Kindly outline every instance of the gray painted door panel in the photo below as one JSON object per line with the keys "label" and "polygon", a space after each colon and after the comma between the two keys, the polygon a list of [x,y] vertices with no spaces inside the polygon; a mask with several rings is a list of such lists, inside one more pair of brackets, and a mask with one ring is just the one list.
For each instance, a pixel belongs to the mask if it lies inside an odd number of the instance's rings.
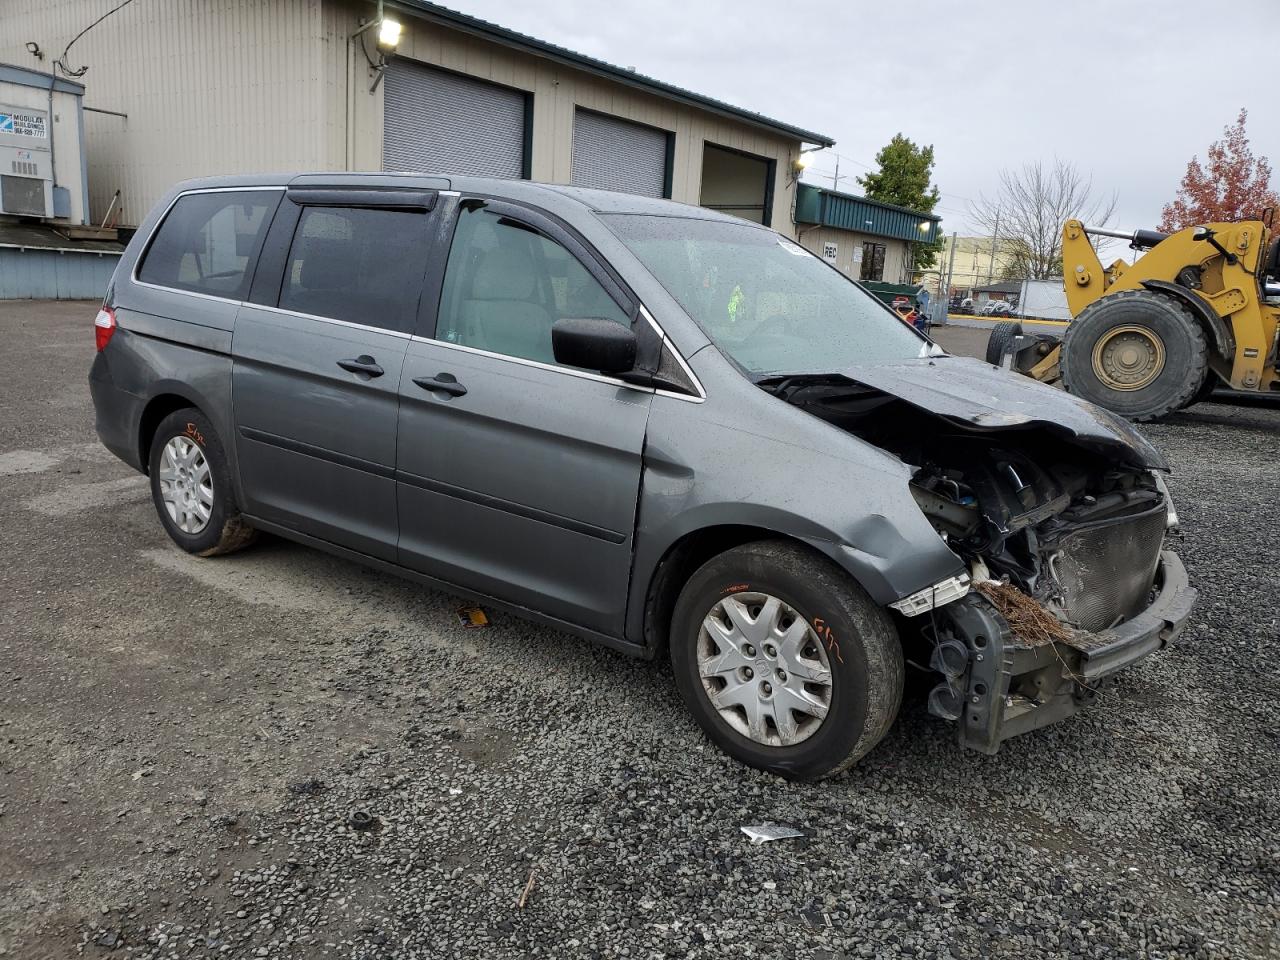
{"label": "gray painted door panel", "polygon": [[[407,337],[245,304],[237,318],[233,342],[233,399],[237,429],[236,443],[247,512],[383,559],[394,560],[397,534],[395,484],[397,393],[407,342]],[[385,372],[375,379],[340,368],[337,361],[370,355]]]}
{"label": "gray painted door panel", "polygon": [[[590,628],[620,635],[625,611],[644,436],[652,395],[648,392],[433,342],[413,341],[405,361],[399,433],[400,562],[414,569]],[[454,397],[420,388],[413,378],[435,378],[446,372],[468,389],[466,395]]]}

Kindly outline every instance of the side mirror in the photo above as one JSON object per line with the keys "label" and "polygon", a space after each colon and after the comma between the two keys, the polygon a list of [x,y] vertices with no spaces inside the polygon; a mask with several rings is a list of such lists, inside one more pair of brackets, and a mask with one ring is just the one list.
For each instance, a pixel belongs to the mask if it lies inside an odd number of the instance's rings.
{"label": "side mirror", "polygon": [[631,329],[613,321],[600,318],[569,318],[556,321],[552,328],[553,355],[558,364],[616,375],[631,371],[635,364],[637,352],[637,338]]}

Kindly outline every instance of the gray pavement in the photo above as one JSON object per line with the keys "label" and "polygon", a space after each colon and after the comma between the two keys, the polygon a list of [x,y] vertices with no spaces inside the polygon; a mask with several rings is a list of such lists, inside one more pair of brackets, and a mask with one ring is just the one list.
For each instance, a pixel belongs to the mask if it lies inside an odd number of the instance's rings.
{"label": "gray pavement", "polygon": [[[0,304],[0,953],[8,957],[804,957],[1277,957],[1280,947],[1280,682],[1276,574],[1280,567],[1280,410],[1206,403],[1144,430],[1175,464],[1170,484],[1184,522],[1180,549],[1203,599],[1180,645],[1127,671],[1088,714],[1008,743],[996,758],[962,753],[912,689],[888,738],[847,776],[801,786],[739,767],[710,748],[678,702],[666,664],[638,662],[502,615],[481,630],[461,627],[453,599],[275,539],[235,556],[199,561],[172,547],[155,518],[144,481],[96,445],[86,383],[96,304]],[[739,827],[767,820],[798,825],[805,837],[753,847]],[[372,829],[354,829],[352,812],[368,812]]]}

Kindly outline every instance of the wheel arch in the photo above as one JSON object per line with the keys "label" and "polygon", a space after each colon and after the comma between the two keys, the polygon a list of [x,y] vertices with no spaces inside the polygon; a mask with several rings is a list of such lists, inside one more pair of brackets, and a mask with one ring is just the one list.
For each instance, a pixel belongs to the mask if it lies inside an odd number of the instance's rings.
{"label": "wheel arch", "polygon": [[859,576],[857,571],[849,570],[848,555],[837,557],[819,547],[824,543],[778,529],[746,523],[723,523],[704,526],[685,532],[668,545],[652,568],[642,572],[643,593],[633,590],[632,597],[639,607],[638,628],[634,634],[647,658],[659,656],[667,647],[671,620],[678,596],[691,575],[711,558],[731,549],[749,543],[768,540],[793,543],[810,552],[817,558],[833,561],[877,602],[883,602],[882,590],[876,576]]}
{"label": "wheel arch", "polygon": [[1190,309],[1219,358],[1231,364],[1235,355],[1235,346],[1233,333],[1225,320],[1209,307],[1205,301],[1188,289],[1172,282],[1157,280],[1146,280],[1141,283],[1144,288],[1175,299]]}
{"label": "wheel arch", "polygon": [[156,430],[165,417],[178,410],[190,407],[199,410],[208,418],[209,410],[202,398],[185,384],[163,381],[156,384],[140,415],[136,436],[137,448],[144,475],[150,472],[150,451]]}

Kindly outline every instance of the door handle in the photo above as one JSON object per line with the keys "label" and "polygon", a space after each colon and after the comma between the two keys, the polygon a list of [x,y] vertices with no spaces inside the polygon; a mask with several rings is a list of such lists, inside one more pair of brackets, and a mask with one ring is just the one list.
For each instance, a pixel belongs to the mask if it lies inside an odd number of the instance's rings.
{"label": "door handle", "polygon": [[359,374],[364,374],[372,378],[378,377],[384,374],[383,368],[377,364],[373,357],[366,354],[352,359],[345,359],[337,361],[337,365],[347,371]]}
{"label": "door handle", "polygon": [[440,373],[434,378],[422,377],[414,378],[413,382],[421,388],[431,391],[440,391],[455,397],[461,397],[467,393],[467,389],[457,381],[453,375],[446,373]]}

